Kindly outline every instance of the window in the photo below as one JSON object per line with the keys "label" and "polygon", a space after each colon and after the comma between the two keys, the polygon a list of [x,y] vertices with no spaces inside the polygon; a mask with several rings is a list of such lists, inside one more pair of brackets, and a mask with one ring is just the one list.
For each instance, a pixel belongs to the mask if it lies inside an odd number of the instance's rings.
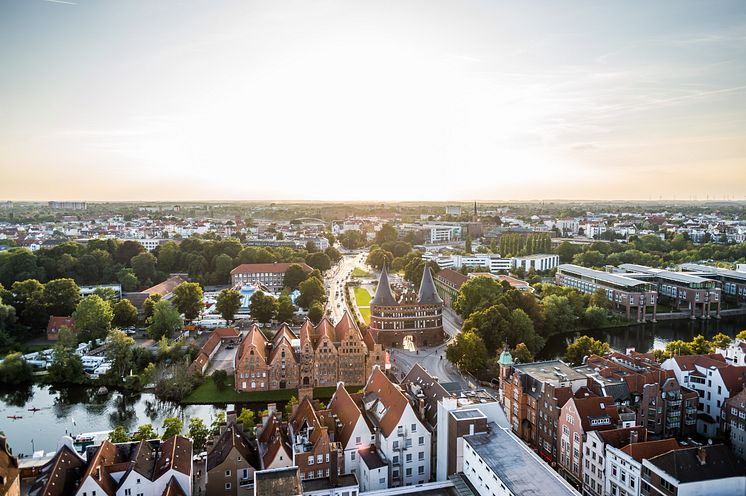
{"label": "window", "polygon": [[405,475],[408,477],[412,475],[412,468],[406,468],[405,471]]}
{"label": "window", "polygon": [[357,436],[355,441],[357,445],[361,444],[361,437],[359,436]]}
{"label": "window", "polygon": [[323,463],[324,459],[323,454],[319,454],[318,456],[317,454],[316,462],[319,464]]}
{"label": "window", "polygon": [[416,424],[414,423],[412,424],[411,425],[411,430],[412,432],[416,432]]}
{"label": "window", "polygon": [[399,448],[399,441],[394,441],[393,444],[393,448],[394,450],[398,450]]}
{"label": "window", "polygon": [[131,489],[127,488],[124,492],[125,496],[131,496]]}
{"label": "window", "polygon": [[424,445],[424,436],[420,436],[418,442],[420,446]]}
{"label": "window", "polygon": [[308,456],[307,466],[308,465],[310,466],[314,464],[314,456],[312,455],[310,456]]}
{"label": "window", "polygon": [[423,467],[422,465],[418,467],[418,473],[419,475],[423,475],[424,473],[424,465]]}
{"label": "window", "polygon": [[353,462],[356,458],[356,453],[357,452],[353,451],[351,453],[351,459]]}
{"label": "window", "polygon": [[423,452],[419,452],[418,455],[418,460],[420,460],[420,461],[424,460],[424,457],[425,453]]}
{"label": "window", "polygon": [[231,488],[231,483],[225,483],[225,488],[226,490],[230,490]]}
{"label": "window", "polygon": [[232,476],[231,475],[231,471],[230,470],[226,470],[225,472],[225,476],[228,477]]}
{"label": "window", "polygon": [[379,484],[383,485],[384,484],[386,483],[386,479],[384,478],[379,478]]}
{"label": "window", "polygon": [[407,463],[410,463],[412,460],[412,454],[406,454],[405,459]]}

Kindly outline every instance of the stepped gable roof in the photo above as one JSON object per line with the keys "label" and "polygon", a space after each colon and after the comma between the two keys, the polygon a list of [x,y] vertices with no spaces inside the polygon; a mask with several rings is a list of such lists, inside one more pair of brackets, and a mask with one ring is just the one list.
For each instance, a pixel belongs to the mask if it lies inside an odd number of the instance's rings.
{"label": "stepped gable roof", "polygon": [[396,306],[397,302],[393,296],[388,279],[388,274],[386,265],[384,264],[379,280],[375,295],[370,302],[371,305],[392,306]]}
{"label": "stepped gable roof", "polygon": [[336,325],[335,328],[336,341],[341,342],[347,335],[351,331],[357,334],[358,338],[362,339],[362,336],[357,326],[349,315],[347,311],[345,310],[342,317]]}
{"label": "stepped gable roof", "polygon": [[243,357],[250,347],[255,347],[260,356],[266,360],[266,346],[267,344],[266,339],[258,326],[254,324],[248,334],[239,347],[236,357],[236,361]]}
{"label": "stepped gable roof", "polygon": [[295,334],[292,331],[287,324],[283,323],[273,337],[272,341],[275,346],[282,338],[286,339],[290,342],[296,338]]}
{"label": "stepped gable roof", "polygon": [[85,469],[85,462],[73,449],[66,445],[62,445],[55,455],[41,468],[41,472],[29,491],[29,496],[65,496],[75,493],[80,473]]}
{"label": "stepped gable roof", "polygon": [[314,346],[314,330],[310,321],[307,317],[302,324],[299,331],[300,343],[303,347],[307,342]]}
{"label": "stepped gable roof", "polygon": [[331,342],[335,342],[335,332],[334,327],[331,323],[327,317],[323,317],[319,323],[315,328],[315,332],[320,342],[323,336],[327,336]]}
{"label": "stepped gable roof", "polygon": [[165,487],[163,492],[161,496],[187,496],[184,492],[178,482],[173,475],[172,475]]}
{"label": "stepped gable roof", "polygon": [[239,428],[236,422],[231,421],[208,453],[206,463],[208,471],[223,463],[230,453],[234,449],[248,462],[257,470],[261,469],[258,460],[258,454],[243,430]]}
{"label": "stepped gable roof", "polygon": [[369,329],[365,329],[363,333],[363,339],[367,347],[370,352],[373,352],[375,348],[376,342],[371,333]]}
{"label": "stepped gable roof", "polygon": [[400,389],[389,380],[379,367],[374,367],[373,371],[363,391],[363,401],[368,411],[377,423],[386,437],[390,436],[394,429],[398,424],[408,404],[408,401]]}
{"label": "stepped gable roof", "polygon": [[357,404],[344,387],[344,383],[340,382],[329,404],[329,410],[336,415],[341,425],[337,430],[337,436],[343,447],[347,446],[357,424],[359,419],[362,414]]}
{"label": "stepped gable roof", "polygon": [[156,480],[167,472],[172,469],[191,477],[192,469],[192,441],[184,436],[176,435],[167,439],[161,444],[160,455],[157,461],[153,475],[153,480]]}
{"label": "stepped gable roof", "polygon": [[[685,483],[725,478],[746,476],[746,462],[738,458],[724,444],[687,448],[675,450],[650,458],[649,462],[676,479],[681,483]],[[704,457],[704,464],[699,458]]]}
{"label": "stepped gable roof", "polygon": [[685,371],[692,370],[696,370],[696,366],[707,368],[714,366],[718,368],[726,367],[727,365],[724,357],[719,353],[710,353],[712,354],[696,355],[686,355],[673,357],[673,360],[676,362],[680,369]]}
{"label": "stepped gable roof", "polygon": [[422,281],[419,289],[417,301],[419,304],[438,305],[442,305],[443,301],[438,294],[436,290],[431,271],[429,266],[425,265],[423,272]]}
{"label": "stepped gable roof", "polygon": [[621,449],[623,452],[629,455],[637,461],[640,462],[644,459],[649,459],[673,450],[677,450],[681,447],[674,437],[665,439],[629,444]]}

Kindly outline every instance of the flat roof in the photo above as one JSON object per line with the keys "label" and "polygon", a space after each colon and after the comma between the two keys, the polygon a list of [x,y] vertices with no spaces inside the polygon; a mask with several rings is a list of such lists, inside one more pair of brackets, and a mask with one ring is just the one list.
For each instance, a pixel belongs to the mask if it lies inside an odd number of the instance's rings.
{"label": "flat roof", "polygon": [[458,410],[452,411],[451,414],[456,418],[461,420],[464,419],[483,418],[487,418],[481,411],[477,409],[469,408],[470,409]]}
{"label": "flat roof", "polygon": [[302,481],[303,492],[337,488],[349,488],[359,486],[357,478],[354,474],[348,474],[346,475],[339,475],[336,484],[332,484],[330,477],[306,480]]}
{"label": "flat roof", "polygon": [[736,270],[714,267],[701,264],[690,263],[680,264],[679,268],[683,270],[699,272],[714,275],[732,278],[746,281],[746,272],[736,271]]}
{"label": "flat roof", "polygon": [[676,282],[680,282],[688,284],[695,284],[709,282],[712,280],[703,277],[683,272],[675,272],[662,269],[658,269],[646,266],[635,264],[620,264],[619,267],[627,271],[653,275],[657,277],[668,279]]}
{"label": "flat roof", "polygon": [[487,432],[464,436],[464,441],[469,444],[512,494],[527,496],[553,495],[578,496],[577,492],[570,487],[555,471],[540,459],[525,445],[505,429],[498,427],[495,423],[490,423],[490,430]]}
{"label": "flat roof", "polygon": [[624,287],[633,287],[646,284],[646,282],[623,275],[606,272],[579,266],[572,264],[562,264],[557,268],[562,272],[569,273],[594,279],[611,284]]}
{"label": "flat roof", "polygon": [[[542,362],[535,362],[524,364],[517,364],[513,365],[514,369],[526,374],[541,382],[548,382],[555,383],[578,380],[585,380],[586,376],[559,360],[551,360]],[[558,376],[562,373],[563,377]]]}

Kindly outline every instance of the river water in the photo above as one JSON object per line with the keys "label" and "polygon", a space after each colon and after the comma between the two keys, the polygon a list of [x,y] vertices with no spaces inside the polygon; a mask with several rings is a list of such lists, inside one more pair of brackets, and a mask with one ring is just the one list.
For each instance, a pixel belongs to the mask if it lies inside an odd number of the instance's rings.
{"label": "river water", "polygon": [[[186,426],[190,417],[201,417],[209,427],[218,409],[225,409],[225,405],[196,405],[182,406],[169,402],[160,401],[151,393],[127,395],[114,391],[105,396],[96,396],[95,389],[78,387],[59,389],[47,386],[36,385],[10,391],[0,391],[0,430],[5,433],[14,452],[29,455],[35,450],[54,451],[60,437],[68,433],[74,435],[84,432],[108,430],[122,424],[130,433],[140,424],[150,423],[159,430],[165,418],[173,416],[181,418]],[[622,352],[631,347],[641,352],[664,348],[667,343],[673,340],[690,340],[699,333],[709,338],[718,332],[733,336],[746,328],[746,315],[715,320],[703,321],[679,320],[584,332],[609,343],[612,349]],[[565,348],[579,333],[570,333],[552,337],[539,359],[561,358]],[[262,404],[246,405],[258,412],[267,406]],[[24,417],[17,420],[8,419],[10,414]],[[28,408],[42,408],[37,412],[29,412]]]}

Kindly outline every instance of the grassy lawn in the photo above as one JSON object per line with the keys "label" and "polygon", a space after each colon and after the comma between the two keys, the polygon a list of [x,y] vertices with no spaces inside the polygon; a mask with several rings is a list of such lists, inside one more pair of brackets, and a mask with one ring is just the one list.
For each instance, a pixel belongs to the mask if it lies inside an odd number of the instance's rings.
{"label": "grassy lawn", "polygon": [[359,287],[355,288],[355,298],[356,304],[366,324],[370,324],[370,303],[371,297],[369,293],[366,289]]}
{"label": "grassy lawn", "polygon": [[[234,390],[233,379],[229,378],[227,385],[223,391],[218,390],[211,378],[207,378],[203,384],[198,387],[186,398],[182,402],[182,404],[249,403],[282,402],[289,401],[292,396],[297,396],[297,389],[288,389],[272,391],[240,392]],[[335,386],[314,388],[314,398],[324,400],[330,399],[336,389]]]}
{"label": "grassy lawn", "polygon": [[370,277],[371,274],[358,267],[355,267],[352,272],[352,277]]}

